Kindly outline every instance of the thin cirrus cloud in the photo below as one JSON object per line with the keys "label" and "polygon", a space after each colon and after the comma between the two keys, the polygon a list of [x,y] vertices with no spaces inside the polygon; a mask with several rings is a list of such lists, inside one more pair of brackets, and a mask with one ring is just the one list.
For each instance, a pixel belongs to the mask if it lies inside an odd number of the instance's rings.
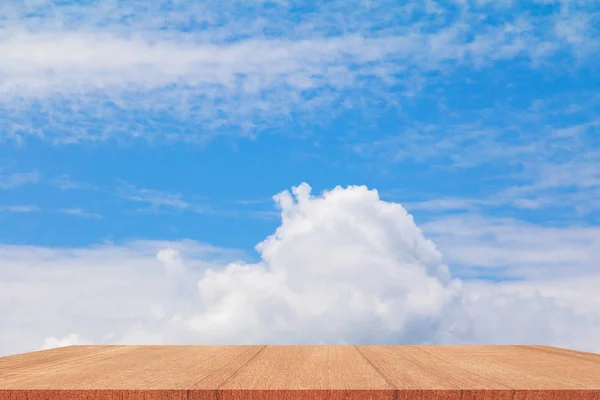
{"label": "thin cirrus cloud", "polygon": [[78,208],[63,208],[65,209],[60,209],[58,212],[62,214],[74,216],[82,218],[91,219],[103,219],[102,215],[96,213],[85,211],[84,209]]}
{"label": "thin cirrus cloud", "polygon": [[99,190],[103,190],[102,188],[88,183],[80,182],[73,180],[68,174],[62,174],[48,181],[49,184],[58,188],[62,190],[93,190],[97,191]]}
{"label": "thin cirrus cloud", "polygon": [[[552,249],[558,255],[557,240],[563,234],[574,234],[582,252],[588,251],[591,261],[600,236],[598,230],[568,231],[530,227],[539,238],[527,252],[511,247],[510,236],[524,228],[517,223],[482,220],[473,225],[441,220],[420,228],[400,204],[380,201],[377,191],[361,187],[335,188],[320,195],[312,195],[309,185],[304,184],[274,196],[280,209],[281,225],[256,247],[261,258],[252,261],[236,253],[190,241],[109,243],[95,247],[54,249],[31,246],[0,246],[0,256],[8,268],[0,269],[0,311],[3,327],[0,333],[0,355],[72,344],[95,343],[173,344],[178,343],[444,343],[546,344],[597,351],[600,331],[600,299],[596,289],[600,279],[597,270],[579,267],[586,261],[573,252],[563,252],[561,262],[563,269],[577,268],[579,274],[563,277],[545,254]],[[492,245],[496,243],[498,253],[516,266],[508,275],[490,265],[483,265],[496,279],[475,279],[467,263],[479,257],[469,253],[468,245]],[[444,263],[447,258],[430,238],[442,243],[455,237],[466,242],[449,256],[453,263],[463,260],[466,265],[455,271]],[[37,293],[35,299],[25,293]]]}
{"label": "thin cirrus cloud", "polygon": [[373,140],[362,139],[347,146],[349,152],[365,160],[376,160],[385,165],[416,163],[442,173],[451,173],[458,178],[465,173],[476,173],[481,166],[486,168],[486,185],[478,185],[482,192],[472,197],[450,196],[440,192],[435,199],[428,198],[405,203],[410,210],[447,211],[513,208],[521,210],[536,211],[552,208],[571,212],[570,216],[582,217],[599,209],[600,172],[597,167],[599,163],[597,110],[600,103],[600,97],[592,91],[579,90],[571,92],[571,96],[550,96],[544,99],[528,100],[526,106],[516,104],[509,98],[499,98],[494,108],[462,110],[458,119],[443,123],[431,124],[412,118],[402,132]]}
{"label": "thin cirrus cloud", "polygon": [[8,173],[0,171],[0,189],[12,189],[29,184],[36,183],[40,180],[40,175],[38,171],[26,172],[18,172]]}
{"label": "thin cirrus cloud", "polygon": [[41,211],[41,210],[38,206],[34,205],[0,205],[0,213],[32,213]]}
{"label": "thin cirrus cloud", "polygon": [[[216,133],[214,129],[229,125],[241,128],[241,135],[309,110],[314,119],[325,104],[330,111],[369,99],[394,103],[399,93],[416,91],[414,85],[429,73],[451,74],[456,67],[479,68],[504,60],[519,60],[534,68],[557,54],[567,55],[573,68],[593,56],[598,40],[593,9],[588,3],[576,7],[567,2],[554,2],[552,12],[523,14],[506,2],[474,4],[459,2],[399,5],[392,1],[370,6],[357,1],[320,4],[308,2],[232,2],[225,6],[218,2],[152,2],[143,6],[137,1],[105,2],[94,5],[71,4],[60,6],[46,1],[27,5],[12,0],[1,7],[6,17],[0,26],[0,95],[0,112],[10,111],[10,117],[1,123],[4,139],[22,140],[31,134],[60,144],[86,140],[103,141],[116,137],[200,141]],[[479,22],[491,11],[500,8],[508,17],[495,25]],[[134,111],[144,110],[153,124],[139,125]],[[200,134],[176,120],[207,128],[209,133]],[[28,118],[33,109],[39,111],[33,124]],[[108,125],[98,126],[101,119],[114,121]]]}
{"label": "thin cirrus cloud", "polygon": [[154,209],[159,209],[163,207],[185,210],[193,206],[191,204],[183,200],[181,194],[175,193],[169,193],[164,191],[152,189],[137,188],[131,185],[127,184],[116,193],[122,198],[136,202],[148,204]]}
{"label": "thin cirrus cloud", "polygon": [[[182,199],[182,195],[178,193],[171,193],[161,190],[136,187],[127,182],[121,181],[117,183],[116,187],[108,186],[93,185],[86,182],[76,181],[68,175],[62,174],[55,178],[48,181],[51,185],[63,190],[89,190],[101,192],[119,197],[137,203],[149,204],[152,209],[168,208],[179,209],[188,209],[192,207],[192,204],[187,202]],[[77,208],[68,208],[61,211],[74,214],[82,210]]]}

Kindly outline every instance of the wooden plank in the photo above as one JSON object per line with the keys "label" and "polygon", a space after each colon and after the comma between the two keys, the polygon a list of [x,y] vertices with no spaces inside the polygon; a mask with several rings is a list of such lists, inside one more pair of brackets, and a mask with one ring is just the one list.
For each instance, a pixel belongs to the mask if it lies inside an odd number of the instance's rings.
{"label": "wooden plank", "polygon": [[493,347],[473,346],[469,349],[440,346],[417,346],[432,356],[448,362],[454,366],[474,373],[512,388],[514,391],[513,400],[556,399],[564,400],[579,399],[597,399],[597,389],[600,389],[600,368],[589,368],[576,362],[557,362],[556,358],[546,357],[526,352],[516,346],[497,346]]}
{"label": "wooden plank", "polygon": [[321,399],[336,400],[394,400],[394,389],[385,379],[353,346],[267,346],[259,355],[239,370],[237,374],[219,388],[219,398],[223,400],[240,400],[244,399],[259,400],[275,399],[290,400],[317,400]]}
{"label": "wooden plank", "polygon": [[101,400],[187,400],[187,391],[171,390],[167,391],[163,390],[152,391],[142,390],[26,390],[28,391],[21,390],[9,392],[0,390],[0,399],[5,400]]}
{"label": "wooden plank", "polygon": [[461,346],[75,346],[0,358],[0,400],[162,400],[239,400],[244,399],[327,400],[432,400],[600,400],[600,355],[544,346]]}
{"label": "wooden plank", "polygon": [[522,346],[527,350],[540,351],[546,353],[558,355],[570,358],[579,360],[583,360],[597,364],[600,364],[600,354],[571,350],[563,348],[547,346],[537,345],[530,346]]}
{"label": "wooden plank", "polygon": [[102,352],[113,351],[121,346],[97,346],[87,345],[85,346],[69,346],[47,350],[42,350],[2,357],[0,357],[0,372],[6,372],[10,370],[32,368],[37,366],[41,366],[49,364],[55,364],[61,361],[65,361],[69,362],[75,359],[80,359],[84,358],[88,355],[96,354]]}
{"label": "wooden plank", "polygon": [[[18,375],[0,375],[0,389],[11,389],[27,396],[27,400],[35,400],[44,398],[77,399],[157,399],[167,398],[187,400],[190,387],[194,389],[196,399],[215,399],[215,389],[257,353],[264,346],[121,346],[119,354],[100,353],[95,359],[88,357],[84,361],[41,368],[34,368]],[[0,399],[5,399],[0,393]]]}
{"label": "wooden plank", "polygon": [[[600,365],[585,359],[578,359],[563,353],[555,353],[536,350],[528,346],[508,346],[498,346],[494,349],[474,347],[472,351],[456,352],[452,349],[444,349],[445,354],[452,353],[471,360],[483,363],[490,362],[507,367],[515,371],[526,373],[533,371],[544,376],[544,378],[552,377],[560,382],[567,381],[570,386],[558,387],[564,389],[581,388],[597,388],[600,381]],[[430,346],[431,352],[440,351],[434,346]]]}
{"label": "wooden plank", "polygon": [[447,361],[432,356],[415,346],[360,346],[359,349],[398,391],[397,399],[432,399],[465,400],[469,399],[502,400],[511,400],[513,391],[509,386],[501,384],[489,378],[479,376],[475,373],[456,367]]}
{"label": "wooden plank", "polygon": [[80,368],[86,365],[92,365],[104,359],[110,359],[119,354],[126,354],[132,350],[125,346],[82,346],[70,346],[67,347],[37,352],[47,354],[38,354],[34,357],[16,360],[10,364],[4,364],[0,371],[2,379],[14,378],[10,382],[15,382],[28,376],[35,376],[46,375],[51,376],[65,369],[75,369]]}

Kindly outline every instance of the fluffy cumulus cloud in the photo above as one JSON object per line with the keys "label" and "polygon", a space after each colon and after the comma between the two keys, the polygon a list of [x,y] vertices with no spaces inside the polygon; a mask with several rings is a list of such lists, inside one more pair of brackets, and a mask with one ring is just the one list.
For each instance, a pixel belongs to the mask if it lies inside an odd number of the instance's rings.
{"label": "fluffy cumulus cloud", "polygon": [[77,345],[83,345],[87,344],[81,340],[77,334],[70,334],[65,337],[59,339],[52,337],[45,339],[41,349],[50,349],[59,347],[63,347]]}
{"label": "fluffy cumulus cloud", "polygon": [[381,202],[376,191],[370,191],[363,187],[337,188],[318,198],[311,198],[309,185],[301,185],[293,190],[293,195],[285,192],[275,197],[281,209],[282,223],[275,233],[257,246],[262,262],[255,264],[230,264],[222,270],[208,270],[199,283],[200,295],[206,308],[205,312],[194,317],[189,324],[203,337],[231,340],[243,335],[254,340],[305,342],[316,340],[329,342],[391,339],[390,333],[400,339],[411,331],[412,325],[426,324],[428,320],[442,314],[455,295],[458,282],[450,282],[449,273],[433,243],[425,239],[409,214],[398,204]]}
{"label": "fluffy cumulus cloud", "polygon": [[172,275],[179,274],[184,272],[184,268],[182,260],[181,255],[178,251],[171,248],[168,248],[161,250],[157,253],[156,258],[158,261],[162,262],[165,268],[167,275]]}
{"label": "fluffy cumulus cloud", "polygon": [[400,204],[381,201],[377,192],[363,187],[338,188],[313,196],[309,186],[304,184],[275,196],[281,215],[281,224],[274,233],[256,246],[261,258],[243,261],[239,254],[190,241],[174,242],[137,242],[80,249],[49,249],[2,246],[0,252],[3,262],[0,271],[0,353],[4,354],[75,343],[537,343],[600,351],[596,338],[600,336],[600,299],[594,289],[600,278],[596,272],[577,279],[588,282],[574,294],[575,281],[551,279],[502,282],[459,279],[452,275],[441,254]]}

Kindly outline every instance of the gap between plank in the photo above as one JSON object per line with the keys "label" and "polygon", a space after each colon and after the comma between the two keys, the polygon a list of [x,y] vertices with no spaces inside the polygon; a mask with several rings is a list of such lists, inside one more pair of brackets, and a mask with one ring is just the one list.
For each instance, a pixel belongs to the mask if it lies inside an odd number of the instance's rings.
{"label": "gap between plank", "polygon": [[438,357],[430,353],[416,345],[412,347],[416,348],[430,356],[455,367],[469,373],[484,379],[489,380],[507,389],[513,390],[513,399],[511,400],[514,400],[514,388],[509,387],[505,385],[490,378],[482,376],[470,370],[461,367],[447,360]]}
{"label": "gap between plank", "polygon": [[255,353],[252,357],[245,362],[230,376],[221,383],[216,389],[217,391],[233,378],[239,374],[239,372],[258,356],[258,355],[268,346],[264,345],[260,348],[261,349]]}
{"label": "gap between plank", "polygon": [[371,366],[384,380],[393,390],[393,400],[397,400],[398,392],[398,390],[388,379],[376,365],[363,353],[357,345],[352,346],[357,350],[357,351]]}

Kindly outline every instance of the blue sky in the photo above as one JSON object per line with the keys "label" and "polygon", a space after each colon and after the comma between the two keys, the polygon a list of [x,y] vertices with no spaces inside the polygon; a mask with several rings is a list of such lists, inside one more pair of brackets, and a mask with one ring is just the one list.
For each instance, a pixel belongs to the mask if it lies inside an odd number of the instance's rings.
{"label": "blue sky", "polygon": [[[592,282],[600,282],[597,260],[600,246],[600,72],[600,3],[595,1],[541,0],[523,2],[474,0],[422,1],[196,1],[8,1],[0,5],[0,271],[6,282],[32,282],[27,266],[53,271],[68,260],[77,260],[70,271],[56,272],[57,276],[72,276],[87,264],[111,270],[96,259],[95,249],[117,254],[137,253],[135,265],[200,265],[208,259],[225,278],[240,259],[273,274],[279,269],[272,259],[290,260],[319,251],[333,255],[351,246],[362,246],[389,231],[383,215],[371,236],[355,243],[352,228],[364,209],[383,210],[388,203],[398,204],[413,217],[397,223],[420,231],[411,240],[398,227],[389,248],[411,254],[417,244],[430,239],[454,278],[475,292],[540,293],[545,303],[570,304],[566,318],[584,318],[590,333],[600,329],[600,317],[598,303]],[[89,336],[73,317],[60,326],[41,325],[24,350],[47,343],[95,342],[138,339],[123,332],[143,325],[149,342],[215,341],[216,334],[196,327],[196,334],[167,334],[167,328],[150,328],[134,318],[125,322],[107,312],[106,330],[117,332],[112,339]],[[470,331],[462,336],[431,336],[430,341],[541,341],[597,350],[588,339],[555,332],[541,338],[530,332],[508,338]],[[286,206],[272,197],[306,182],[312,189],[311,206]],[[347,239],[320,250],[314,242],[290,239],[304,226]],[[350,323],[333,332],[310,332],[297,340],[340,341],[369,337],[369,333],[347,334],[356,326]],[[351,206],[330,222],[327,211],[338,199],[324,194],[339,186],[347,201],[364,195],[361,212]],[[26,300],[30,285],[4,298],[22,305],[20,315],[36,305]],[[392,253],[354,255],[376,274],[376,259],[408,255]],[[413,340],[408,328],[389,328],[378,340]],[[16,317],[4,320],[7,344],[26,324]],[[189,309],[189,321],[209,318],[211,309],[206,298],[203,310]],[[283,244],[259,252],[254,247],[271,235]],[[163,300],[173,308],[164,315],[184,313],[174,305],[184,301],[172,293]],[[256,330],[256,341],[279,340]],[[418,253],[424,266],[432,253]],[[581,286],[585,280],[591,287],[588,297]],[[198,275],[200,290],[208,275]],[[256,327],[269,324],[257,316]],[[1,351],[16,351],[12,344]]]}

